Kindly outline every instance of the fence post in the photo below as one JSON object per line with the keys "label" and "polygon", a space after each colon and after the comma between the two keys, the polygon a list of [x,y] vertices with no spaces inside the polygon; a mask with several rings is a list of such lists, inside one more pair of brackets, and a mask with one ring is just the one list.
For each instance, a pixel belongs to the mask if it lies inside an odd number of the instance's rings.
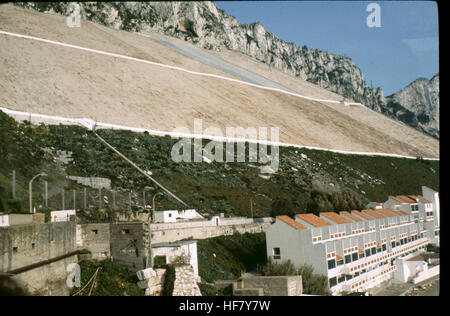
{"label": "fence post", "polygon": [[146,201],[145,188],[143,191],[143,207],[145,211],[146,208]]}
{"label": "fence post", "polygon": [[102,207],[102,190],[103,189],[99,188],[99,209],[103,208]]}
{"label": "fence post", "polygon": [[130,212],[131,210],[131,190],[129,193],[129,199],[128,197],[129,202],[128,205],[129,203],[128,207]]}
{"label": "fence post", "polygon": [[48,207],[48,182],[46,181],[44,181],[45,201],[45,206]]}
{"label": "fence post", "polygon": [[87,208],[87,190],[85,186],[84,188],[84,210],[88,209]]}
{"label": "fence post", "polygon": [[15,199],[16,199],[16,173],[14,169],[12,172],[12,198]]}

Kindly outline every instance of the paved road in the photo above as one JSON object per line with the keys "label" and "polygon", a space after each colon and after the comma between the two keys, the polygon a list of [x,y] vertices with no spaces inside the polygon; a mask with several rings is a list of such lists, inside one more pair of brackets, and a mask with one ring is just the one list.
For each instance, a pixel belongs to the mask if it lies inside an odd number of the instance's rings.
{"label": "paved road", "polygon": [[298,93],[266,78],[241,68],[235,65],[225,61],[204,51],[201,49],[188,45],[184,45],[180,43],[170,42],[160,39],[155,39],[160,43],[169,47],[188,57],[208,65],[216,68],[241,79],[242,80],[253,84],[280,89],[293,93]]}

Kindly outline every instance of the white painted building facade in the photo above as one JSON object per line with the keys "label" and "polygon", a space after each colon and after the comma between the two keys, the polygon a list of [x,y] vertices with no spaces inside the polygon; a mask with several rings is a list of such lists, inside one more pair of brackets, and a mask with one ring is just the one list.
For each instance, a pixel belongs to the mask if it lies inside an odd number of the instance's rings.
{"label": "white painted building facade", "polygon": [[51,222],[65,222],[69,221],[71,216],[76,216],[76,210],[62,210],[58,211],[52,211],[50,214],[51,218]]}
{"label": "white painted building facade", "polygon": [[280,263],[286,260],[290,259],[297,268],[304,264],[314,266],[314,273],[321,274],[328,277],[330,289],[334,295],[344,292],[363,291],[371,288],[392,277],[392,273],[396,270],[396,259],[425,249],[427,244],[431,242],[435,227],[433,222],[426,221],[426,214],[424,220],[416,220],[414,214],[395,209],[378,208],[374,205],[373,209],[348,212],[327,212],[321,213],[317,216],[312,214],[299,214],[293,219],[286,216],[278,216],[275,222],[266,230],[266,244],[268,256],[273,260]]}
{"label": "white painted building facade", "polygon": [[198,275],[198,269],[197,246],[197,240],[184,240],[186,241],[181,241],[169,243],[162,243],[152,244],[152,254],[154,261],[156,257],[164,258],[165,264],[175,263],[173,262],[178,258],[183,257],[188,259],[189,263],[193,268],[195,275]]}
{"label": "white painted building facade", "polygon": [[203,215],[202,217],[195,209],[187,209],[185,210],[171,210],[155,211],[153,215],[154,221],[156,223],[173,223],[181,221],[197,219],[203,219]]}

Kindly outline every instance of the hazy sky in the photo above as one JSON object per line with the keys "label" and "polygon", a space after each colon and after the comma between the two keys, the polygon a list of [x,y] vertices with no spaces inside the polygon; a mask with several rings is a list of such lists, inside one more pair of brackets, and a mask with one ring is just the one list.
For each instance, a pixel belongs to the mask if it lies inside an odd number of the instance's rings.
{"label": "hazy sky", "polygon": [[[431,1],[245,1],[218,1],[217,6],[238,19],[241,24],[259,22],[281,39],[288,42],[293,42],[299,46],[306,46],[350,57],[362,71],[369,86],[382,88],[386,96],[392,94],[419,77],[430,78],[439,72],[438,29],[438,11],[436,3]],[[366,10],[369,3],[379,3],[381,27],[368,27],[366,21],[371,12]]]}

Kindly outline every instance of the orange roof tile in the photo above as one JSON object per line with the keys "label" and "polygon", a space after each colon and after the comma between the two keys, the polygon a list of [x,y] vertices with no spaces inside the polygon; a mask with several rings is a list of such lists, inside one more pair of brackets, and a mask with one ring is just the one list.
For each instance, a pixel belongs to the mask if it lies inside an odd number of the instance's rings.
{"label": "orange roof tile", "polygon": [[351,212],[365,219],[369,220],[373,220],[374,219],[366,215],[359,211],[356,210]]}
{"label": "orange roof tile", "polygon": [[338,261],[343,260],[343,257],[339,256],[341,255],[336,254],[336,260]]}
{"label": "orange roof tile", "polygon": [[358,222],[364,221],[362,219],[358,217],[351,214],[350,212],[346,211],[342,211],[341,214],[344,215],[345,215],[353,220],[354,220]]}
{"label": "orange roof tile", "polygon": [[423,203],[432,203],[423,197],[424,196],[419,195],[417,197],[419,200],[420,201]]}
{"label": "orange roof tile", "polygon": [[390,211],[391,210],[382,209],[378,209],[375,211],[382,213],[383,215],[387,215],[389,217],[395,217],[399,215],[395,213]]}
{"label": "orange roof tile", "polygon": [[332,224],[317,216],[311,213],[307,213],[309,214],[296,214],[296,218],[297,217],[303,220],[316,227],[327,226],[331,226]]}
{"label": "orange roof tile", "polygon": [[378,206],[382,206],[382,203],[378,202],[370,202],[370,204]]}
{"label": "orange roof tile", "polygon": [[402,200],[406,203],[415,203],[416,201],[417,200],[413,199],[410,197],[404,195],[400,195],[396,197]]}
{"label": "orange roof tile", "polygon": [[297,221],[296,221],[288,216],[284,215],[280,216],[275,217],[278,219],[279,219],[292,227],[296,229],[307,229],[307,227],[303,225]]}
{"label": "orange roof tile", "polygon": [[358,249],[358,253],[360,254],[364,254],[364,251],[360,249]]}
{"label": "orange roof tile", "polygon": [[364,212],[371,216],[375,218],[385,218],[387,217],[375,211],[370,209],[367,209],[362,211]]}
{"label": "orange roof tile", "polygon": [[351,223],[351,220],[348,219],[339,215],[338,213],[334,212],[321,212],[320,215],[322,215],[335,222],[339,224],[350,223]]}

